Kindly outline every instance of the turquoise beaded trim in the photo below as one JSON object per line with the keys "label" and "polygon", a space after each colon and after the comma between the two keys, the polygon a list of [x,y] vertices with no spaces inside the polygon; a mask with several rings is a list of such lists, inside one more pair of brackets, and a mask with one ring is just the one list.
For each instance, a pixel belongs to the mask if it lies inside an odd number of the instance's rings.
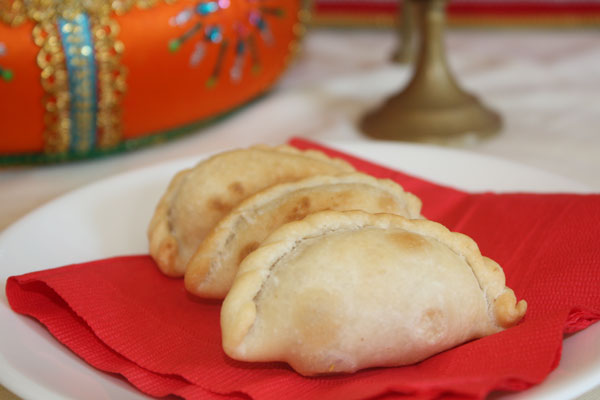
{"label": "turquoise beaded trim", "polygon": [[58,17],[58,25],[65,56],[65,60],[68,74],[68,82],[71,105],[70,110],[70,136],[71,140],[69,146],[70,151],[81,153],[87,152],[96,146],[97,104],[97,72],[95,60],[95,52],[89,18],[86,13],[81,13],[70,20]]}

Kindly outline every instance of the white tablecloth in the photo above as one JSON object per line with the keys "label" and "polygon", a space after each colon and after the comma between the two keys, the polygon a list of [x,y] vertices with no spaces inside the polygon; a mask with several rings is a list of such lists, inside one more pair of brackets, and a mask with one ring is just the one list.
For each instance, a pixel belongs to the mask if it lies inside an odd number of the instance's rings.
{"label": "white tablecloth", "polygon": [[[360,116],[406,83],[410,70],[387,62],[396,40],[390,31],[321,31],[309,32],[299,59],[270,94],[217,125],[163,145],[100,159],[61,165],[0,168],[0,231],[45,202],[81,186],[114,174],[186,156],[256,143],[283,143],[293,135],[319,139],[369,140],[353,127]],[[447,146],[501,157],[546,170],[585,184],[600,193],[600,35],[593,31],[481,31],[466,30],[447,32],[447,48],[451,65],[461,83],[502,114],[505,126],[502,132],[489,140],[480,141],[467,138]],[[0,397],[12,396],[0,388]],[[600,398],[597,390],[587,398]]]}

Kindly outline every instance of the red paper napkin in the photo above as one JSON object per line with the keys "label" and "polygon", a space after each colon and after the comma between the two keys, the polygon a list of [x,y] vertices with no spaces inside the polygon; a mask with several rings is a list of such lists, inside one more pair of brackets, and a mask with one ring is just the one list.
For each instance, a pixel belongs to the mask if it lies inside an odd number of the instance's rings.
{"label": "red paper napkin", "polygon": [[13,310],[39,320],[61,342],[87,362],[103,371],[119,374],[146,394],[159,397],[174,394],[185,398],[322,399],[353,399],[405,397],[424,399],[443,397],[462,398],[483,398],[492,390],[522,390],[542,381],[559,363],[563,334],[583,329],[600,318],[600,195],[547,194],[470,194],[434,184],[296,138],[291,143],[300,148],[317,148],[351,161],[358,169],[376,176],[391,178],[423,199],[423,215],[475,238],[484,254],[498,261],[504,268],[509,286],[529,303],[527,315],[519,325],[500,333],[468,343],[408,367],[371,369],[348,375],[313,378],[302,377],[282,363],[255,364],[232,361],[222,352],[219,322],[220,302],[192,298],[185,292],[182,280],[164,277],[147,255],[107,259],[12,277],[7,281],[6,293]]}

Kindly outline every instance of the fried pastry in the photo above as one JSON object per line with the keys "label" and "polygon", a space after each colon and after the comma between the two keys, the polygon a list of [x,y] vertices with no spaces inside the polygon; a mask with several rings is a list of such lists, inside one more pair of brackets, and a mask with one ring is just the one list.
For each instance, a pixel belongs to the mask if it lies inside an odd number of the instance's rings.
{"label": "fried pastry", "polygon": [[309,375],[356,371],[364,368],[412,364],[470,340],[495,333],[518,323],[526,311],[526,301],[517,302],[514,292],[506,286],[503,270],[494,261],[482,256],[475,242],[465,235],[451,232],[438,223],[422,219],[412,220],[389,214],[370,214],[358,211],[340,212],[324,211],[284,225],[267,238],[261,246],[245,258],[221,311],[222,340],[225,352],[234,359],[245,361],[286,361],[300,374]]}
{"label": "fried pastry", "polygon": [[377,179],[365,174],[355,173],[346,175],[310,177],[299,181],[272,186],[243,201],[218,223],[201,244],[188,264],[185,274],[185,284],[189,292],[202,297],[224,298],[231,286],[240,262],[266,238],[274,230],[285,223],[301,219],[307,215],[321,210],[361,210],[373,213],[389,213],[401,215],[410,218],[420,218],[421,202],[417,197],[404,191],[401,186],[389,180]]}
{"label": "fried pastry", "polygon": [[354,168],[344,161],[331,158],[320,152],[312,150],[301,151],[289,146],[256,146],[251,148],[231,151],[218,154],[200,163],[193,168],[182,171],[174,177],[160,201],[148,229],[149,249],[151,255],[163,273],[170,276],[183,276],[188,261],[204,238],[220,219],[244,199],[265,188],[275,184],[292,181],[315,175],[353,172]]}

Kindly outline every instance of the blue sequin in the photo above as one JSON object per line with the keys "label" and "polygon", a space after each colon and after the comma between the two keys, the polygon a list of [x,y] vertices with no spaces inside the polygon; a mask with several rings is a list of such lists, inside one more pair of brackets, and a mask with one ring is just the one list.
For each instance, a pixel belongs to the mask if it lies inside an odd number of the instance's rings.
{"label": "blue sequin", "polygon": [[222,38],[222,36],[221,29],[217,26],[211,26],[206,29],[206,37],[209,41],[213,43],[217,43],[221,42]]}
{"label": "blue sequin", "polygon": [[237,43],[236,48],[236,54],[243,54],[245,50],[245,42],[241,40],[240,39]]}
{"label": "blue sequin", "polygon": [[213,1],[209,2],[199,3],[196,7],[196,13],[203,16],[206,15],[216,12],[219,8],[218,3]]}

